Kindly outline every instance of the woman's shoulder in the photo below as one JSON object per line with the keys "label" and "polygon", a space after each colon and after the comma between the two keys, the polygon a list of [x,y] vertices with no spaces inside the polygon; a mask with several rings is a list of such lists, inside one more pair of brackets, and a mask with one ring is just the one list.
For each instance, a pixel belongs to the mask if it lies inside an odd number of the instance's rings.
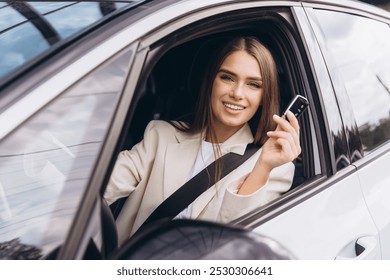
{"label": "woman's shoulder", "polygon": [[181,134],[186,132],[183,132],[189,127],[186,123],[175,121],[153,120],[148,123],[148,124],[145,130],[145,135],[146,137],[149,133],[150,134],[164,135],[164,137],[171,135],[173,136],[177,134]]}
{"label": "woman's shoulder", "polygon": [[173,121],[157,120],[153,120],[149,122],[146,128],[146,130],[157,130],[166,131],[164,130],[173,131],[177,131],[179,130],[188,128],[188,126],[186,123],[177,121]]}

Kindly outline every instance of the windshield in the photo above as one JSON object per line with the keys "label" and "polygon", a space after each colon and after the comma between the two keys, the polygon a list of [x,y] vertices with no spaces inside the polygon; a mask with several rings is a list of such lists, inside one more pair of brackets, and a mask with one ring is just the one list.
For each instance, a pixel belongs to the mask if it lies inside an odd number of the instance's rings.
{"label": "windshield", "polygon": [[0,3],[0,81],[15,70],[26,64],[53,46],[96,23],[108,15],[129,4],[129,2],[83,2],[60,2],[56,1],[48,2],[18,1],[9,1]]}

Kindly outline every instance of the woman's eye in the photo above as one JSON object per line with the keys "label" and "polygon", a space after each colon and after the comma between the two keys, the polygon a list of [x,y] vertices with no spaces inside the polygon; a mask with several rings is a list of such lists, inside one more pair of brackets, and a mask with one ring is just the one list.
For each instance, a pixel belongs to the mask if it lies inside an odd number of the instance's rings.
{"label": "woman's eye", "polygon": [[258,89],[262,88],[262,85],[258,83],[252,82],[248,84],[249,86],[253,88]]}
{"label": "woman's eye", "polygon": [[224,74],[222,74],[221,77],[222,80],[229,81],[234,81],[233,78],[228,75]]}

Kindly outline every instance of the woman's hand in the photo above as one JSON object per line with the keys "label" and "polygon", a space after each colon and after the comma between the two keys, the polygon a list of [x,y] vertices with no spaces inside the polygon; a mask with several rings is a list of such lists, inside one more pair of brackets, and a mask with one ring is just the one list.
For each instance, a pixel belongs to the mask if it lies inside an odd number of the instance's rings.
{"label": "woman's hand", "polygon": [[268,132],[267,135],[269,138],[265,144],[263,145],[262,152],[257,163],[267,170],[271,171],[274,168],[289,162],[293,161],[301,152],[300,142],[299,137],[299,124],[297,119],[294,114],[289,111],[287,114],[288,121],[285,119],[276,115],[273,116],[274,121],[277,123],[277,127],[275,131]]}
{"label": "woman's hand", "polygon": [[299,123],[295,116],[291,112],[287,112],[287,117],[289,121],[274,114],[273,120],[277,123],[277,127],[275,131],[269,132],[267,134],[269,138],[263,146],[261,154],[253,170],[247,177],[239,189],[237,194],[246,195],[253,193],[266,184],[272,169],[279,166],[292,161],[301,153],[301,149],[299,141]]}

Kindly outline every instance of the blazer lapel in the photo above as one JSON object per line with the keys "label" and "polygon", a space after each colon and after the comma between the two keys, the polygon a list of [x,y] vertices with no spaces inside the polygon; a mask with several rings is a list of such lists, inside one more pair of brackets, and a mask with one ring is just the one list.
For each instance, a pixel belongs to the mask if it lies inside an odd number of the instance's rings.
{"label": "blazer lapel", "polygon": [[185,183],[186,183],[190,172],[195,162],[196,157],[201,143],[199,134],[191,136],[187,136],[179,133],[177,133],[177,137],[178,143],[172,143],[167,146],[165,158],[164,171],[164,200],[168,197]]}

